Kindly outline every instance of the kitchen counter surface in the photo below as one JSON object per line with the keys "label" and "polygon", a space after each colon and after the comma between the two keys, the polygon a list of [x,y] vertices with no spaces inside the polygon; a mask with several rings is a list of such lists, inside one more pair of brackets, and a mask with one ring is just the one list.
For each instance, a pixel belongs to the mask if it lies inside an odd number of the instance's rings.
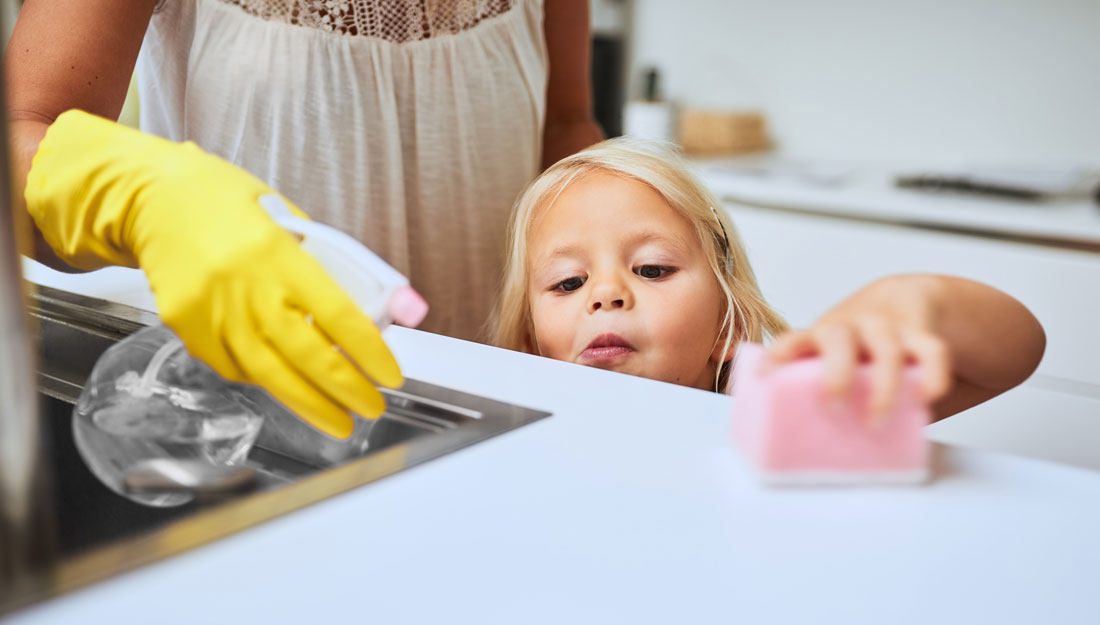
{"label": "kitchen counter surface", "polygon": [[824,167],[785,161],[780,155],[762,155],[727,159],[698,159],[691,162],[700,179],[725,202],[823,215],[954,231],[1100,252],[1100,204],[1081,196],[1069,196],[1033,201],[957,192],[935,192],[898,188],[892,183],[895,171],[915,171],[911,169],[869,165]]}
{"label": "kitchen counter surface", "polygon": [[[895,622],[1100,623],[1100,601],[1094,592],[1100,577],[1100,472],[978,449],[941,446],[937,479],[924,488],[764,489],[754,482],[729,442],[732,398],[393,327],[386,337],[410,377],[552,412],[551,417],[167,560],[12,614],[10,623],[381,622],[683,622]],[[1036,406],[1060,417],[1049,437],[1082,438],[1073,428],[1092,420],[1100,403],[1027,384],[955,418],[987,418],[1005,413],[1037,423]]]}

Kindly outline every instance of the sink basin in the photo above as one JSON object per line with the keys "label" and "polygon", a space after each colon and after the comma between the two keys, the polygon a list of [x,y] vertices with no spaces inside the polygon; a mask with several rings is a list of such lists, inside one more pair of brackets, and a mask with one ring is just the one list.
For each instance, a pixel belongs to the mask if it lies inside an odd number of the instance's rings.
{"label": "sink basin", "polygon": [[399,391],[383,390],[388,410],[370,431],[368,448],[358,456],[329,462],[260,436],[245,461],[258,475],[250,490],[196,500],[176,508],[153,508],[134,503],[108,489],[88,470],[75,448],[72,431],[72,406],[99,355],[114,343],[141,328],[158,322],[156,315],[121,305],[41,286],[30,302],[30,312],[37,322],[36,335],[41,348],[38,375],[45,455],[53,479],[48,490],[53,523],[52,556],[42,563],[41,581],[22,585],[16,597],[0,592],[0,614],[37,600],[43,599],[191,548],[545,417],[549,414],[409,379]]}

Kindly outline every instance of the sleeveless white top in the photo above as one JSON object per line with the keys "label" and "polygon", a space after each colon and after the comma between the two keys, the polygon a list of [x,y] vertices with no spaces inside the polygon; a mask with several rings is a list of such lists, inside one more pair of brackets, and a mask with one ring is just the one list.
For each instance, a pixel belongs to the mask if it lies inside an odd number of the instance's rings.
{"label": "sleeveless white top", "polygon": [[150,24],[137,65],[142,130],[174,140],[189,140],[257,175],[316,219],[349,232],[405,274],[432,306],[423,329],[473,340],[483,327],[500,282],[508,215],[518,193],[539,171],[548,64],[542,29],[542,0],[163,0]]}

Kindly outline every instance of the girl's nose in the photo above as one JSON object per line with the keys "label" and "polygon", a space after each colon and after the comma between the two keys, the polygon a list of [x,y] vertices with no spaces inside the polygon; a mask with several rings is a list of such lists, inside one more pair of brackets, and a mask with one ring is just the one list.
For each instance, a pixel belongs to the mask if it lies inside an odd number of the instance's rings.
{"label": "girl's nose", "polygon": [[617,277],[602,279],[589,290],[588,312],[592,313],[598,310],[607,311],[621,309],[629,309],[633,307],[633,297],[628,286]]}

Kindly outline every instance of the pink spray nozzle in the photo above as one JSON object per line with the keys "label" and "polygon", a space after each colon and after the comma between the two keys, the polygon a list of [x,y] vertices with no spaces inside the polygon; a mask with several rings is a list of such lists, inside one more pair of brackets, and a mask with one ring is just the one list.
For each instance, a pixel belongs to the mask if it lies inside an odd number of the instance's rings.
{"label": "pink spray nozzle", "polygon": [[429,307],[427,302],[412,288],[406,285],[395,290],[391,296],[387,308],[387,313],[394,322],[405,327],[413,328],[419,325],[428,313]]}

